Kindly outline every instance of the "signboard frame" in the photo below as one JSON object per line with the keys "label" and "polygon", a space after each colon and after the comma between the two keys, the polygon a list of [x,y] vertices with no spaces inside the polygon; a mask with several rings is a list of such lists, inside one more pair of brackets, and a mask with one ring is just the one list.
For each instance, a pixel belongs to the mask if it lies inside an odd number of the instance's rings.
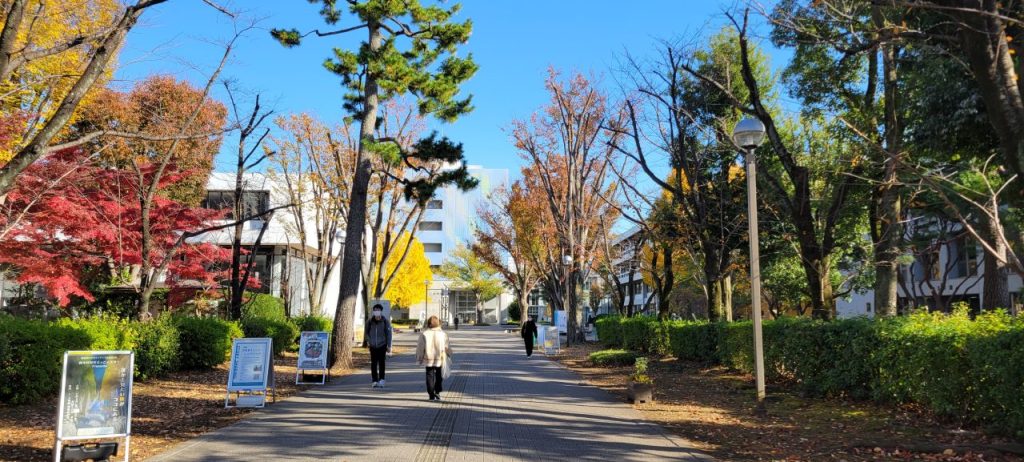
{"label": "signboard frame", "polygon": [[554,310],[553,315],[553,324],[558,327],[559,334],[567,334],[567,318],[565,310]]}
{"label": "signboard frame", "polygon": [[[329,351],[330,343],[330,333],[322,331],[305,331],[300,333],[300,341],[297,361],[296,366],[296,384],[318,384],[322,385],[330,380],[330,370],[327,364],[327,355]],[[320,367],[305,367],[304,361],[307,348],[307,341],[312,338],[323,342],[323,347],[321,348],[320,359],[321,363]],[[304,371],[317,371],[321,373],[321,379],[319,382],[313,381],[312,382],[300,381],[300,377],[304,374]]]}
{"label": "signboard frame", "polygon": [[557,326],[543,326],[542,328],[545,332],[541,341],[546,355],[554,355],[560,353],[560,337]]}
{"label": "signboard frame", "polygon": [[[274,402],[276,402],[276,387],[274,381],[272,338],[238,338],[233,340],[229,368],[229,373],[225,401],[225,408],[240,407],[265,407],[268,390]],[[261,347],[264,355],[258,360],[262,366],[260,377],[252,377],[258,381],[236,383],[236,371],[239,367],[236,362],[239,357],[239,347],[246,345],[257,345]],[[235,405],[231,404],[231,392],[235,393]],[[242,392],[253,396],[253,398],[242,398]]]}
{"label": "signboard frame", "polygon": [[[124,461],[129,460],[131,425],[133,383],[134,377],[134,352],[126,350],[101,350],[97,351],[79,350],[74,351],[68,350],[63,355],[60,391],[55,429],[54,462],[60,462],[64,441],[91,440],[107,438],[125,438],[124,453]],[[65,413],[68,397],[66,393],[68,386],[68,377],[67,377],[69,358],[79,356],[128,356],[128,373],[126,378],[119,388],[125,388],[127,397],[124,406],[126,410],[125,417],[125,432],[103,433],[86,435],[62,436],[64,429]]]}

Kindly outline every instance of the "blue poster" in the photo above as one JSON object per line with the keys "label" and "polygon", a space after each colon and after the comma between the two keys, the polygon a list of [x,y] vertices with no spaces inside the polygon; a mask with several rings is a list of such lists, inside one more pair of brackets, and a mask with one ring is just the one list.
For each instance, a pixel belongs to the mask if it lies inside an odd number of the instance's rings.
{"label": "blue poster", "polygon": [[130,428],[131,392],[133,373],[133,354],[129,351],[68,351],[64,357],[63,378],[59,408],[58,435],[59,439],[74,439],[86,437],[112,437],[128,435]]}

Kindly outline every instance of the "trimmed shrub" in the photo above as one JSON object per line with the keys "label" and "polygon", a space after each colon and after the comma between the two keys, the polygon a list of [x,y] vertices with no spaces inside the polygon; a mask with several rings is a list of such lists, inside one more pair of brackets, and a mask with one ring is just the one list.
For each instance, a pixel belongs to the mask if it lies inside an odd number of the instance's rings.
{"label": "trimmed shrub", "polygon": [[332,332],[333,324],[333,320],[327,317],[311,315],[306,315],[299,317],[293,317],[292,320],[300,332],[309,331],[317,331]]}
{"label": "trimmed shrub", "polygon": [[223,363],[229,358],[233,338],[240,338],[244,336],[237,323],[209,317],[204,318],[185,316],[174,317],[174,323],[178,330],[180,347],[180,367],[185,370],[211,368]]}
{"label": "trimmed shrub", "polygon": [[19,319],[7,316],[0,316],[0,402],[15,404],[23,404],[37,401],[58,391],[61,373],[61,363],[64,351],[88,349],[92,340],[87,333],[76,327],[38,321]]}
{"label": "trimmed shrub", "polygon": [[980,422],[986,423],[992,430],[1024,439],[1024,366],[1024,322],[1019,318],[1010,322],[1003,313],[989,317],[983,315],[978,318],[979,322],[992,323],[984,334],[970,339],[965,345],[967,358],[972,366],[968,380],[976,397],[974,401],[974,414]]}
{"label": "trimmed shrub", "polygon": [[286,350],[294,346],[299,334],[299,330],[291,321],[253,317],[245,318],[241,321],[241,328],[246,337],[259,338],[268,337],[273,339],[273,350],[275,355],[280,355]]}
{"label": "trimmed shrub", "polygon": [[248,300],[242,307],[242,319],[251,318],[261,318],[282,321],[286,321],[284,299],[267,294],[257,293],[247,293],[249,296]]}
{"label": "trimmed shrub", "polygon": [[622,345],[624,348],[644,353],[665,354],[669,351],[669,340],[666,325],[651,317],[638,316],[629,318],[621,318]]}
{"label": "trimmed shrub", "polygon": [[137,341],[135,361],[135,376],[141,380],[162,376],[169,372],[176,370],[179,366],[180,346],[180,333],[172,317],[166,313],[149,322],[133,323],[137,336]]}
{"label": "trimmed shrub", "polygon": [[[965,309],[951,314],[921,313],[899,318],[875,320],[859,318],[825,322],[803,318],[783,318],[766,321],[763,326],[766,376],[769,381],[789,384],[812,396],[843,396],[887,402],[912,402],[921,404],[940,416],[983,425],[1003,434],[1024,437],[1024,363],[1024,319],[1012,318],[1003,312],[984,313],[972,320]],[[717,323],[680,321],[662,322],[648,318],[625,319],[610,317],[597,321],[602,342],[637,352],[660,353],[667,339],[668,350],[679,359],[716,363],[748,373],[754,372],[753,331],[751,322]]]}
{"label": "trimmed shrub", "polygon": [[597,320],[595,324],[598,335],[598,340],[603,344],[610,347],[619,347],[623,346],[623,339],[622,318],[617,316],[609,316]]}
{"label": "trimmed shrub", "polygon": [[626,366],[633,365],[637,356],[635,352],[621,349],[607,349],[592,353],[587,357],[591,362],[597,365],[618,366]]}
{"label": "trimmed shrub", "polygon": [[86,349],[95,350],[134,350],[136,345],[136,334],[129,321],[112,315],[103,315],[76,319],[64,318],[55,322],[61,326],[78,329],[85,333],[90,339],[90,343]]}
{"label": "trimmed shrub", "polygon": [[669,339],[670,351],[678,359],[708,363],[717,362],[716,351],[716,346],[718,342],[718,333],[722,326],[715,323],[696,321],[674,321],[669,323],[667,327]]}

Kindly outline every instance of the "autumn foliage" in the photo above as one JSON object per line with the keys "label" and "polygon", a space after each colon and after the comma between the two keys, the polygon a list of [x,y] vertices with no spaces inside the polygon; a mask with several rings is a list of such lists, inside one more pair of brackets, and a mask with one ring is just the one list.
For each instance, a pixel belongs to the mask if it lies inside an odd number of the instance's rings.
{"label": "autumn foliage", "polygon": [[[136,183],[130,177],[134,173],[99,166],[81,149],[73,149],[52,155],[37,163],[20,176],[16,187],[7,197],[0,220],[0,262],[15,267],[18,283],[37,283],[43,287],[64,307],[75,296],[92,301],[93,295],[85,285],[86,273],[100,269],[113,276],[141,264],[141,215],[139,202],[134,200]],[[195,230],[222,216],[220,211],[189,207],[168,198],[158,197],[150,214],[155,251],[150,256],[155,265],[172,256],[169,251],[175,247],[183,230]],[[210,286],[218,276],[206,269],[229,258],[226,250],[208,244],[185,244],[168,267],[168,283],[173,284],[193,283]],[[161,185],[173,185],[185,176],[176,166],[172,166],[173,174],[163,176]],[[143,164],[143,175],[152,175],[153,165]]]}

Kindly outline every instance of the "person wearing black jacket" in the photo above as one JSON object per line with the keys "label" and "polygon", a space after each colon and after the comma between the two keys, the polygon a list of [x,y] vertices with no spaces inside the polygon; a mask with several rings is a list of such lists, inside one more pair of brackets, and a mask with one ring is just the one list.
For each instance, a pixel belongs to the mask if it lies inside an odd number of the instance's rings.
{"label": "person wearing black jacket", "polygon": [[536,324],[532,316],[525,322],[524,322],[521,328],[521,335],[525,343],[526,353],[527,357],[532,357],[534,342],[538,332]]}
{"label": "person wearing black jacket", "polygon": [[382,304],[375,304],[372,310],[374,315],[365,323],[364,338],[370,351],[371,363],[372,388],[383,388],[385,384],[386,357],[391,354],[392,346],[392,329],[389,320],[383,316],[383,308]]}

